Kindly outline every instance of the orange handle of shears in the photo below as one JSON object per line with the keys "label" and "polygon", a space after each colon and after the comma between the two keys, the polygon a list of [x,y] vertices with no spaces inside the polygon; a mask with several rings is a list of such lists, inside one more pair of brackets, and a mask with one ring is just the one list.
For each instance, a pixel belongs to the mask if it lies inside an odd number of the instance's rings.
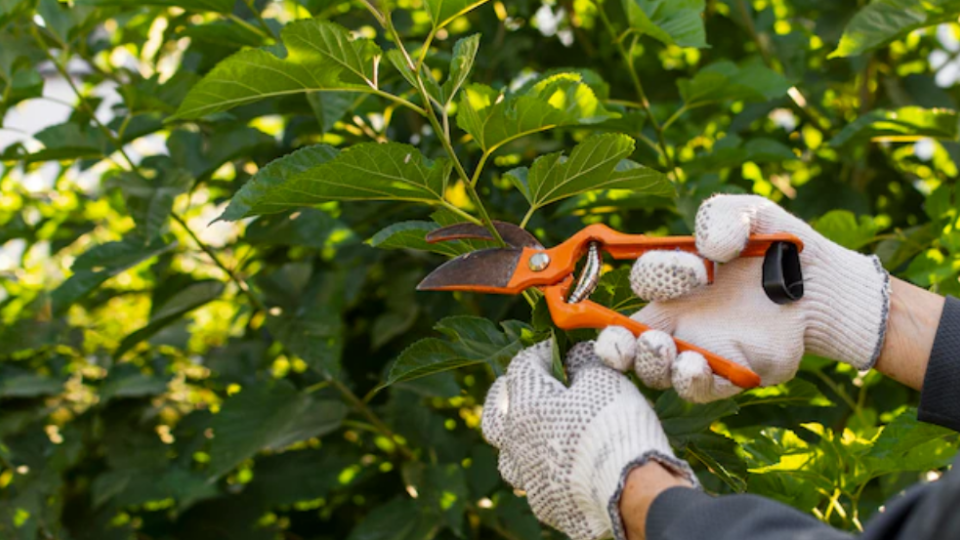
{"label": "orange handle of shears", "polygon": [[[575,304],[566,303],[565,296],[572,280],[567,279],[561,284],[543,289],[554,323],[560,328],[569,330],[584,328],[600,329],[610,326],[623,326],[637,336],[651,328],[624,315],[589,300],[584,300]],[[760,386],[761,378],[750,369],[682,340],[674,339],[679,352],[694,351],[703,355],[713,372],[741,388],[748,389]]]}

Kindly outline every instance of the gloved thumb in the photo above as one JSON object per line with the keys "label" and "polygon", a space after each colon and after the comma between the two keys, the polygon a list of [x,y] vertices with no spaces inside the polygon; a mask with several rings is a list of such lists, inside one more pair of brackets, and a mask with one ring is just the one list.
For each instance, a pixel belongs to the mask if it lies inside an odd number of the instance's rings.
{"label": "gloved thumb", "polygon": [[509,397],[507,389],[506,376],[498,378],[491,386],[487,394],[482,411],[481,422],[481,431],[486,441],[496,448],[500,448],[505,434],[505,423],[509,408]]}

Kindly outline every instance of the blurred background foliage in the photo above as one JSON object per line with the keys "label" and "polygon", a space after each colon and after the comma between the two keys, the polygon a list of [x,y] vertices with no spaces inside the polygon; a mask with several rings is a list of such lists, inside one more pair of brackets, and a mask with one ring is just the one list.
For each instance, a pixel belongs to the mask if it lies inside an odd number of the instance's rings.
{"label": "blurred background foliage", "polygon": [[[485,389],[523,345],[552,338],[563,348],[595,334],[555,330],[536,294],[516,297],[414,292],[415,283],[446,258],[480,244],[428,247],[422,236],[442,223],[492,218],[524,224],[550,246],[591,222],[638,234],[688,234],[698,203],[714,192],[755,193],[774,199],[844,246],[879,255],[889,272],[942,294],[960,293],[960,201],[957,194],[960,3],[954,0],[846,2],[822,0],[511,0],[369,0],[0,0],[0,516],[3,539],[422,539],[559,537],[536,523],[523,497],[499,480],[494,451],[483,443],[478,426]],[[751,492],[779,499],[838,527],[854,531],[890,497],[914,482],[935,480],[956,451],[956,435],[915,421],[916,393],[883,378],[811,356],[793,382],[708,405],[690,406],[671,393],[649,393],[680,456],[690,461],[711,493]],[[577,149],[615,148],[603,175],[559,182],[531,163]],[[628,313],[643,305],[629,293],[625,268],[608,268],[594,299]],[[541,197],[531,187],[550,181],[562,186],[556,196]],[[377,174],[391,162],[402,180],[378,184]]]}

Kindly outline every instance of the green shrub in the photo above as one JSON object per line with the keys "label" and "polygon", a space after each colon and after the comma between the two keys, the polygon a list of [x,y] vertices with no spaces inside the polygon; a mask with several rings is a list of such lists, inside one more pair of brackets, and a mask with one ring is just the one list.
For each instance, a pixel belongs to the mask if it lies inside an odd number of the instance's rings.
{"label": "green shrub", "polygon": [[[3,539],[386,539],[558,537],[536,523],[524,499],[498,478],[495,452],[482,441],[477,425],[485,390],[522,346],[552,338],[563,348],[594,334],[554,329],[537,292],[517,297],[415,292],[416,282],[448,257],[482,246],[479,241],[428,246],[423,235],[445,223],[503,220],[522,224],[552,246],[590,222],[636,233],[688,234],[698,203],[713,192],[757,193],[774,199],[847,247],[877,253],[892,273],[944,294],[960,292],[956,58],[959,3],[876,0],[858,9],[850,2],[802,0],[619,1],[321,0],[0,0],[0,111],[7,113],[0,196],[0,533]],[[680,456],[690,461],[711,493],[753,492],[783,501],[839,527],[854,530],[891,495],[945,467],[957,449],[956,435],[915,421],[916,393],[882,377],[810,357],[793,382],[700,407],[683,403],[673,392],[649,393]],[[606,272],[594,299],[626,313],[638,309],[621,268]],[[66,110],[60,121],[35,133],[17,133],[25,110],[53,114]],[[915,18],[890,17],[912,3]]]}

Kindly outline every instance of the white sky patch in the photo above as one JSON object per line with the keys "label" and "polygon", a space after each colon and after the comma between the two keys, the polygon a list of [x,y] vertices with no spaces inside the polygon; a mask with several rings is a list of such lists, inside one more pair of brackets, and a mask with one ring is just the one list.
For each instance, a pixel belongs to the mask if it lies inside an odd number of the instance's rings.
{"label": "white sky patch", "polygon": [[790,132],[794,131],[797,125],[797,119],[793,112],[788,109],[783,108],[779,108],[772,111],[768,116],[770,120],[779,127],[783,128],[785,131]]}
{"label": "white sky patch", "polygon": [[935,143],[931,138],[924,138],[919,140],[915,143],[913,148],[914,154],[917,158],[923,161],[928,161],[932,159],[936,148]]}

